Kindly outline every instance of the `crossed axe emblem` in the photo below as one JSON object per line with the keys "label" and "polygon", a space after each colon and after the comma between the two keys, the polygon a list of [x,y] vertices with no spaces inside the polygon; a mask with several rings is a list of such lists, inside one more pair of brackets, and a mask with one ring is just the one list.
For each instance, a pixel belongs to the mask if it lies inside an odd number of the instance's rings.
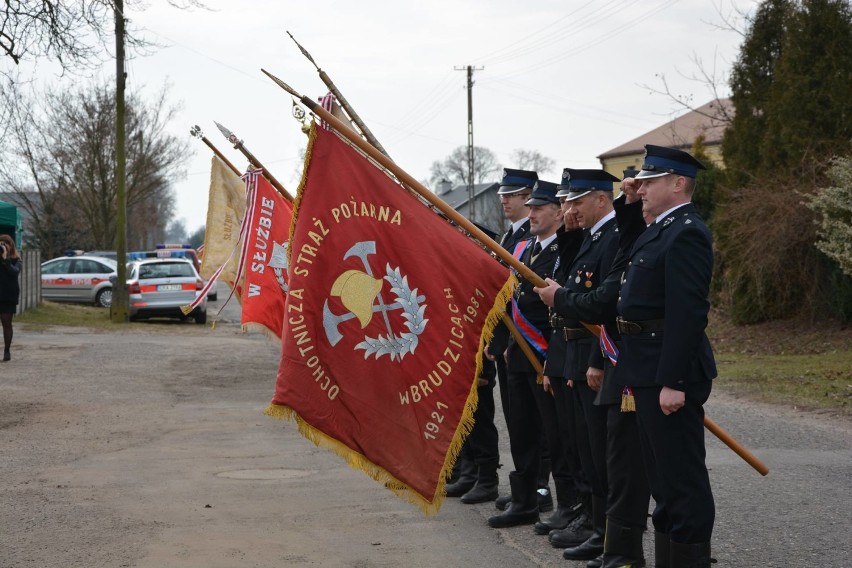
{"label": "crossed axe emblem", "polygon": [[[340,315],[336,314],[330,309],[328,299],[325,300],[323,307],[323,324],[327,339],[333,347],[345,337],[340,330],[341,323],[358,318],[362,329],[368,325],[374,313],[381,312],[389,339],[395,339],[388,312],[404,309],[398,302],[386,303],[381,293],[383,278],[375,278],[368,256],[376,254],[376,241],[362,241],[353,245],[343,256],[344,261],[354,256],[360,259],[364,267],[364,272],[357,270],[348,270],[339,277],[332,288],[331,295],[340,297],[343,304],[349,311]],[[417,301],[421,301],[426,298],[420,295]]]}

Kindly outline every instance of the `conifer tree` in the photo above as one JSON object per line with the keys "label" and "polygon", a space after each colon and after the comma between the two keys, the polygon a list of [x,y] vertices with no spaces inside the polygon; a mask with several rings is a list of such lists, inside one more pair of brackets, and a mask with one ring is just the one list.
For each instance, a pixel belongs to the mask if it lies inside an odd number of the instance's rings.
{"label": "conifer tree", "polygon": [[722,277],[734,320],[743,324],[807,313],[815,317],[828,310],[845,319],[850,317],[849,302],[833,303],[830,299],[852,295],[852,279],[840,273],[836,263],[830,261],[816,249],[816,225],[813,212],[801,203],[825,182],[827,170],[833,158],[849,154],[852,131],[852,17],[848,0],[766,0],[758,7],[732,74],[731,86],[736,115],[723,141],[723,155],[727,170],[714,221]]}

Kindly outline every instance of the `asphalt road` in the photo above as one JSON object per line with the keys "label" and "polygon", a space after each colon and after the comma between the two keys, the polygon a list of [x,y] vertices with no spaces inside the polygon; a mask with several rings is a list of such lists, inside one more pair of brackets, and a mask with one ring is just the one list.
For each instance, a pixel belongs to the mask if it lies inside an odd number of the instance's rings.
{"label": "asphalt road", "polygon": [[[326,567],[585,566],[569,562],[528,527],[494,530],[484,524],[495,511],[492,504],[467,506],[449,498],[438,516],[427,517],[336,457],[302,438],[291,423],[272,420],[261,413],[270,400],[277,367],[278,346],[259,334],[240,334],[235,308],[229,307],[215,329],[190,323],[151,323],[133,331],[110,333],[78,328],[29,329],[16,324],[13,360],[0,366],[0,567],[224,567],[319,566]],[[708,462],[718,507],[713,552],[719,566],[762,567],[852,567],[852,425],[847,421],[743,401],[715,392],[707,406],[708,414],[770,466],[770,475],[763,478],[708,433]],[[507,491],[510,463],[504,424],[500,422],[503,463],[501,486]]]}

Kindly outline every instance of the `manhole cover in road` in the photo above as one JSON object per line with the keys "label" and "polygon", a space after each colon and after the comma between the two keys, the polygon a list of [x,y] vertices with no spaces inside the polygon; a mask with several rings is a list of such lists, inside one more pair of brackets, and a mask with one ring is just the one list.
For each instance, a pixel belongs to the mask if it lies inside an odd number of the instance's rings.
{"label": "manhole cover in road", "polygon": [[237,470],[222,472],[215,475],[218,477],[246,480],[269,480],[297,478],[312,475],[315,471],[308,470],[286,469],[248,469],[244,470]]}

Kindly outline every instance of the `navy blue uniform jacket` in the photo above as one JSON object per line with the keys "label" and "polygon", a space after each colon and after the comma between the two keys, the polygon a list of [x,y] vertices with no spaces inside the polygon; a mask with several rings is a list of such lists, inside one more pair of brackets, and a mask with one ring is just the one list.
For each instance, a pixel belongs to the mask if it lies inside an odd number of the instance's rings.
{"label": "navy blue uniform jacket", "polygon": [[712,238],[709,230],[699,216],[693,204],[689,203],[674,211],[661,221],[650,226],[637,238],[630,253],[618,303],[618,313],[627,321],[665,320],[663,332],[649,332],[632,335],[622,335],[618,364],[620,381],[629,386],[664,386],[683,391],[689,383],[712,380],[717,374],[711,346],[705,332],[709,307],[708,297],[713,263]]}

